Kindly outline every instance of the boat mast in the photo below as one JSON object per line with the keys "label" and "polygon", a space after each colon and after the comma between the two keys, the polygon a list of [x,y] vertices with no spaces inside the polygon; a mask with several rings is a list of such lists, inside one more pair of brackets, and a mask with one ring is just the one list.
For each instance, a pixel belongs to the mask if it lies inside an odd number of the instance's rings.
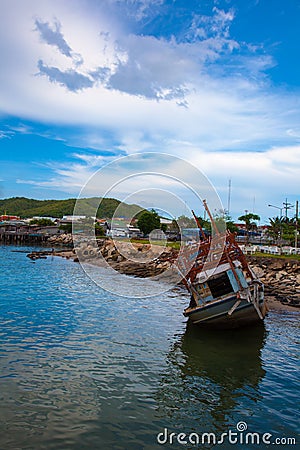
{"label": "boat mast", "polygon": [[[226,235],[224,251],[225,256],[229,264],[236,281],[240,289],[242,289],[242,285],[240,280],[236,271],[236,269],[230,256],[228,250],[227,246],[228,244],[228,233],[226,229]],[[211,213],[206,202],[206,200],[203,200],[204,207],[211,221],[213,227],[217,235],[220,236],[220,231],[219,231]],[[249,274],[251,274],[247,262],[246,263],[246,267],[248,271]]]}
{"label": "boat mast", "polygon": [[204,207],[209,217],[213,228],[217,235],[220,235],[220,233],[216,224],[210,211],[208,207],[205,199],[204,198],[203,203]]}
{"label": "boat mast", "polygon": [[206,240],[206,237],[203,229],[198,218],[195,214],[193,210],[191,211],[193,215],[198,227],[200,230],[201,234],[204,240],[205,238]]}

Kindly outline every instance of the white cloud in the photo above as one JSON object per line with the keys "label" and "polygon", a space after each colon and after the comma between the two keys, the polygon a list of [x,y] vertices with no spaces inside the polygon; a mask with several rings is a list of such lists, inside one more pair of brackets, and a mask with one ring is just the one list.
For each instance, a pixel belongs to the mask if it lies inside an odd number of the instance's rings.
{"label": "white cloud", "polygon": [[235,14],[233,8],[226,12],[215,7],[213,9],[214,14],[210,16],[198,15],[194,15],[194,16],[189,32],[189,36],[196,40],[199,39],[201,40],[209,38],[216,38],[216,37],[224,39],[224,41],[232,42],[234,48],[239,45],[230,39],[230,27],[231,23],[234,19]]}
{"label": "white cloud", "polygon": [[[35,72],[44,75],[53,83],[57,83],[72,92],[93,87],[93,93],[97,98],[103,94],[99,85],[101,82],[106,91],[110,89],[152,99],[166,99],[181,98],[198,90],[198,87],[205,83],[207,77],[205,63],[213,62],[225,54],[232,55],[232,51],[241,45],[229,38],[229,26],[234,17],[232,12],[227,12],[214,8],[212,16],[195,16],[185,40],[177,42],[176,37],[169,40],[130,33],[124,33],[123,24],[114,17],[106,17],[104,5],[94,16],[83,10],[83,3],[77,1],[72,12],[59,2],[55,1],[42,3],[31,0],[25,6],[19,5],[18,14],[12,15],[13,1],[6,11],[8,22],[15,23],[14,27],[7,28],[4,13],[2,31],[7,42],[18,55],[22,51],[19,76],[25,78],[25,83],[31,94],[37,94],[48,106],[48,119],[52,120],[53,107],[45,93],[44,85],[56,98],[60,97],[66,108],[61,111],[67,113],[72,97],[68,92],[54,84],[44,83],[41,79],[32,77]],[[135,5],[135,10],[149,11],[149,1],[125,2],[130,11]],[[264,61],[269,59],[261,54],[255,57],[251,55],[252,66],[264,67]],[[89,107],[89,94],[75,97],[78,106]],[[11,66],[9,71],[15,73],[18,63],[10,59],[7,63]],[[28,98],[24,96],[19,99],[23,106],[29,105]],[[197,31],[200,22],[204,35],[200,38]],[[22,107],[16,104],[14,114]],[[10,84],[4,73],[3,82]],[[42,105],[33,105],[38,112]],[[107,92],[108,97],[113,97],[114,93]],[[78,57],[80,62],[80,70],[78,66]]]}
{"label": "white cloud", "polygon": [[0,139],[11,138],[13,135],[14,134],[13,131],[7,130],[0,130]]}
{"label": "white cloud", "polygon": [[62,71],[56,67],[49,67],[45,65],[42,60],[38,60],[39,75],[45,75],[49,78],[50,82],[54,82],[66,87],[69,91],[76,92],[83,89],[92,87],[94,83],[91,78],[73,69],[69,69],[65,71]]}
{"label": "white cloud", "polygon": [[[81,162],[72,162],[66,167],[52,165],[53,177],[48,181],[29,181],[34,185],[63,189],[67,192],[77,192],[79,187],[98,165],[118,154],[146,151],[165,152],[184,157],[204,170],[222,191],[230,176],[234,185],[239,186],[239,197],[245,198],[250,188],[256,191],[255,195],[259,200],[262,191],[280,192],[279,176],[288,192],[297,193],[299,162],[297,157],[299,138],[299,98],[296,92],[290,94],[271,86],[264,71],[277,63],[265,52],[262,46],[231,39],[230,27],[238,14],[232,10],[214,9],[209,16],[194,15],[187,30],[170,38],[144,35],[131,23],[138,22],[140,26],[164,7],[163,0],[157,0],[154,7],[152,0],[127,1],[105,0],[98,2],[77,0],[71,3],[54,0],[20,2],[16,0],[6,0],[0,19],[1,84],[1,114],[16,116],[24,120],[34,120],[60,126],[67,125],[75,127],[73,137],[57,136],[71,145],[100,149],[104,156],[80,156]],[[9,132],[1,131],[0,137],[7,137]]]}
{"label": "white cloud", "polygon": [[123,5],[125,14],[137,21],[142,21],[149,18],[149,16],[154,16],[154,18],[157,13],[157,8],[164,4],[164,0],[108,0],[112,4],[116,4],[117,8]]}
{"label": "white cloud", "polygon": [[64,55],[68,57],[72,57],[72,50],[65,40],[63,35],[61,31],[61,26],[60,22],[56,21],[55,20],[53,28],[48,22],[41,21],[37,19],[35,21],[36,28],[39,32],[42,39],[48,44],[57,47],[60,52]]}
{"label": "white cloud", "polygon": [[[300,146],[272,148],[265,152],[248,151],[244,152],[207,152],[190,146],[182,142],[180,147],[184,152],[183,162],[169,160],[167,155],[159,155],[156,165],[148,165],[143,156],[136,160],[135,171],[141,175],[126,179],[132,172],[133,164],[123,164],[115,165],[113,171],[105,171],[85,188],[85,195],[104,195],[108,188],[115,186],[108,196],[114,196],[123,199],[131,193],[136,198],[132,202],[139,200],[141,204],[143,198],[150,200],[149,192],[153,188],[159,188],[179,196],[179,207],[186,201],[188,207],[202,210],[202,207],[189,190],[179,183],[184,181],[191,188],[202,186],[201,194],[203,199],[208,196],[206,177],[219,194],[223,202],[224,208],[227,208],[228,183],[229,177],[232,181],[232,213],[236,218],[246,208],[251,211],[255,198],[257,208],[263,220],[273,214],[268,210],[267,205],[270,201],[279,204],[286,195],[296,196],[299,191],[299,185],[298,176],[300,172]],[[23,183],[60,190],[77,195],[99,168],[105,167],[107,162],[112,162],[114,158],[108,160],[101,156],[73,154],[79,161],[64,165],[51,163],[52,177],[47,181],[28,180],[18,180]],[[143,175],[150,171],[159,174],[172,173],[178,180],[167,177]],[[203,175],[203,181],[191,170],[191,166],[184,161],[188,162],[197,168]],[[137,191],[142,188],[146,190],[139,197]],[[182,210],[177,210],[178,215],[183,214]],[[162,206],[158,196],[156,201]]]}

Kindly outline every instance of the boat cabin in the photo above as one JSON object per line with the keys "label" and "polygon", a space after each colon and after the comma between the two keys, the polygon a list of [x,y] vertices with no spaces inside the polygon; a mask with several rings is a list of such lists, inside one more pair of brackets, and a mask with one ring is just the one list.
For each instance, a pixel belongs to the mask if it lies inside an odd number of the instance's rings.
{"label": "boat cabin", "polygon": [[238,267],[240,264],[237,260],[234,265],[235,275],[229,263],[220,265],[216,269],[205,271],[198,273],[194,282],[193,286],[197,294],[198,305],[203,304],[219,299],[235,294],[242,288],[248,288],[248,283],[240,266]]}

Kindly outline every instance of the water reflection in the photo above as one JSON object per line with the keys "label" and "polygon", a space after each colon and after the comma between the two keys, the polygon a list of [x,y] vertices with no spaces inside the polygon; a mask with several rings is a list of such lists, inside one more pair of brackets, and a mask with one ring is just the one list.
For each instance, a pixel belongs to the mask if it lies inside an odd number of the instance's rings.
{"label": "water reflection", "polygon": [[265,375],[265,371],[262,366],[261,352],[265,343],[266,335],[264,325],[247,329],[222,332],[203,330],[188,323],[185,333],[176,340],[168,355],[168,368],[163,378],[157,395],[159,407],[158,414],[167,417],[170,421],[169,425],[178,428],[181,423],[185,423],[185,431],[189,427],[198,431],[211,431],[224,430],[224,424],[232,424],[243,415],[252,414],[254,405],[260,398],[259,385]]}

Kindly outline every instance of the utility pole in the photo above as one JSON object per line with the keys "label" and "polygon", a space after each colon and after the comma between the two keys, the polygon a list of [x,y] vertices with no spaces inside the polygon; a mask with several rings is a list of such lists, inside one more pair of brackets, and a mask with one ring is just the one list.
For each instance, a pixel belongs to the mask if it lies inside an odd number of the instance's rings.
{"label": "utility pole", "polygon": [[298,217],[299,207],[299,203],[297,199],[296,204],[296,212],[295,221],[296,219],[295,226],[295,247],[297,250],[298,242]]}
{"label": "utility pole", "polygon": [[230,210],[231,194],[231,179],[229,179],[228,188],[228,199],[227,210],[229,216],[230,214]]}
{"label": "utility pole", "polygon": [[288,202],[287,197],[285,202],[283,202],[283,204],[285,211],[285,216],[287,220],[288,214],[288,210],[294,207],[293,206],[292,204]]}
{"label": "utility pole", "polygon": [[[246,243],[248,246],[249,242],[249,232],[247,223],[245,220],[246,234]],[[245,211],[245,216],[247,216],[248,212],[247,208]]]}

